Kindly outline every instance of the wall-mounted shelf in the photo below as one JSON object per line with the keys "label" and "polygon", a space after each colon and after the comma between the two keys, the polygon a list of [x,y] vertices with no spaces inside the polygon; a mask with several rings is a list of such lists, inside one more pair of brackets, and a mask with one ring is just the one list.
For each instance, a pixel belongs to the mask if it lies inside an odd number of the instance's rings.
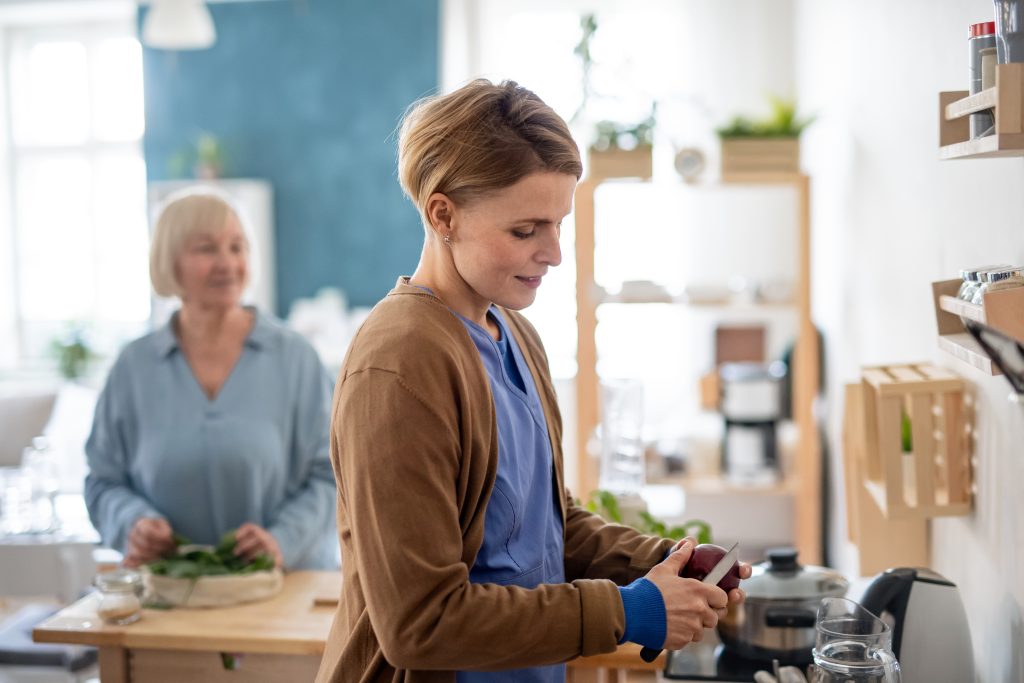
{"label": "wall-mounted shelf", "polygon": [[[924,363],[866,368],[862,370],[861,397],[863,404],[864,427],[859,436],[863,441],[859,471],[862,485],[887,519],[924,519],[939,516],[955,516],[968,514],[971,508],[971,479],[970,454],[972,415],[965,402],[965,385],[962,379],[945,368]],[[909,420],[911,434],[904,434],[904,420]]]}
{"label": "wall-mounted shelf", "polygon": [[[1001,64],[996,66],[996,86],[970,96],[967,91],[947,91],[939,93],[940,145],[939,153],[941,160],[1014,156],[1024,156],[1024,64]],[[970,114],[991,109],[995,112],[995,134],[970,140],[969,119]]]}
{"label": "wall-mounted shelf", "polygon": [[940,348],[968,364],[990,375],[998,375],[1002,372],[996,367],[971,335],[965,331],[961,317],[984,323],[1020,342],[1024,342],[1024,288],[1016,288],[987,293],[982,304],[974,304],[960,300],[956,296],[962,281],[955,279],[936,282],[932,284]]}

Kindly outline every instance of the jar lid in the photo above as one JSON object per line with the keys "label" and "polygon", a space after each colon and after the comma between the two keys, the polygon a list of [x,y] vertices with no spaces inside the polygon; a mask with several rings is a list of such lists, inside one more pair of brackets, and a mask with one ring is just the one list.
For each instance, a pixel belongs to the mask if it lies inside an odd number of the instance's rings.
{"label": "jar lid", "polygon": [[764,600],[787,599],[791,600],[816,599],[827,597],[840,597],[846,594],[849,582],[839,573],[826,567],[800,565],[797,561],[798,550],[786,547],[768,550],[768,561],[753,565],[751,577],[741,584],[749,599]]}
{"label": "jar lid", "polygon": [[106,591],[134,591],[141,583],[141,575],[136,571],[125,569],[118,569],[113,571],[97,574],[94,580],[94,585],[101,590]]}
{"label": "jar lid", "polygon": [[992,265],[976,266],[960,270],[962,278],[966,280],[972,280],[976,281],[980,280],[980,274],[987,271],[1010,267],[1009,264],[990,264]]}
{"label": "jar lid", "polygon": [[979,37],[994,34],[996,30],[994,21],[984,22],[970,25],[969,32],[969,38]]}
{"label": "jar lid", "polygon": [[1005,280],[1014,277],[1019,277],[1022,273],[1022,269],[1019,267],[1004,267],[1006,268],[994,269],[986,272],[982,274],[982,281],[990,283]]}

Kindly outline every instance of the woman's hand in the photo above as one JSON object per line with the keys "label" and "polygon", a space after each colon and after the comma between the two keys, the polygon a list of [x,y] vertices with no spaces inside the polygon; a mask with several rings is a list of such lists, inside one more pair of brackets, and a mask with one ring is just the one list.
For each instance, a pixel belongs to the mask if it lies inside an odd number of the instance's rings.
{"label": "woman's hand", "polygon": [[154,561],[173,551],[175,547],[172,530],[168,522],[161,518],[140,518],[134,524],[129,534],[127,552],[123,563],[127,567],[134,567]]}
{"label": "woman's hand", "polygon": [[279,546],[272,534],[265,529],[253,523],[246,523],[239,527],[236,533],[236,543],[234,551],[236,556],[240,556],[250,561],[262,554],[268,554],[274,559],[275,567],[281,568],[283,561],[282,553]]}
{"label": "woman's hand", "polygon": [[[645,577],[657,586],[662,595],[666,611],[666,632],[665,649],[679,649],[691,642],[698,642],[703,639],[704,628],[714,628],[730,603],[738,604],[743,601],[745,594],[741,589],[734,589],[727,594],[721,588],[690,579],[680,577],[679,573],[689,560],[696,543],[691,537],[681,541],[664,561],[650,570]],[[751,570],[750,565],[740,563],[740,578],[749,578]]]}

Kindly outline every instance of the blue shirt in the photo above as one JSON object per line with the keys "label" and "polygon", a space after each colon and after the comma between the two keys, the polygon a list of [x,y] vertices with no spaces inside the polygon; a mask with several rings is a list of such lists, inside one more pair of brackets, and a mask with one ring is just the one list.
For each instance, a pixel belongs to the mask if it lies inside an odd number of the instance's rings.
{"label": "blue shirt", "polygon": [[[470,582],[493,583],[531,588],[544,584],[564,583],[564,541],[560,509],[557,503],[553,461],[548,431],[538,392],[520,349],[497,308],[491,305],[489,315],[501,329],[501,339],[497,343],[486,329],[465,318],[461,318],[479,352],[489,379],[497,417],[499,456],[496,480],[486,509],[484,540],[470,573]],[[525,683],[564,683],[566,676],[564,664],[494,672],[458,672],[458,683],[520,682]]]}
{"label": "blue shirt", "polygon": [[106,545],[123,551],[132,525],[141,517],[164,517],[175,531],[199,544],[215,544],[223,533],[250,521],[267,529],[279,543],[286,569],[336,568],[335,487],[329,456],[329,436],[331,383],[315,351],[304,339],[267,315],[254,311],[254,325],[245,341],[242,354],[216,397],[210,400],[195,378],[170,324],[129,344],[118,357],[98,402],[86,451],[89,468],[84,494],[91,519]]}

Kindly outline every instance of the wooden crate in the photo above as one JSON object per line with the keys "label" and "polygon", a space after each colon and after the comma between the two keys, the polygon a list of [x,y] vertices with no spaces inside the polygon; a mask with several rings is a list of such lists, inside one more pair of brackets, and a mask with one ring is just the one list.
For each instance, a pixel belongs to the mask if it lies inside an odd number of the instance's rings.
{"label": "wooden crate", "polygon": [[[972,421],[963,380],[947,369],[925,363],[867,368],[862,370],[864,422],[863,485],[887,519],[903,519],[966,515],[971,509],[970,429]],[[904,413],[910,419],[913,448],[911,453],[903,453],[901,420]]]}
{"label": "wooden crate", "polygon": [[929,522],[925,519],[887,519],[864,485],[865,449],[866,443],[863,393],[864,389],[861,383],[846,385],[843,442],[843,470],[845,489],[848,538],[858,549],[858,573],[863,576],[873,575],[895,566],[930,566],[930,535]]}
{"label": "wooden crate", "polygon": [[798,173],[800,169],[800,147],[798,138],[728,138],[721,141],[721,165],[723,181],[738,176],[772,173]]}
{"label": "wooden crate", "polygon": [[640,146],[632,150],[611,149],[602,151],[590,149],[588,153],[588,178],[598,180],[618,178],[637,178],[646,180],[651,178],[653,165],[652,156],[652,148],[648,146]]}

